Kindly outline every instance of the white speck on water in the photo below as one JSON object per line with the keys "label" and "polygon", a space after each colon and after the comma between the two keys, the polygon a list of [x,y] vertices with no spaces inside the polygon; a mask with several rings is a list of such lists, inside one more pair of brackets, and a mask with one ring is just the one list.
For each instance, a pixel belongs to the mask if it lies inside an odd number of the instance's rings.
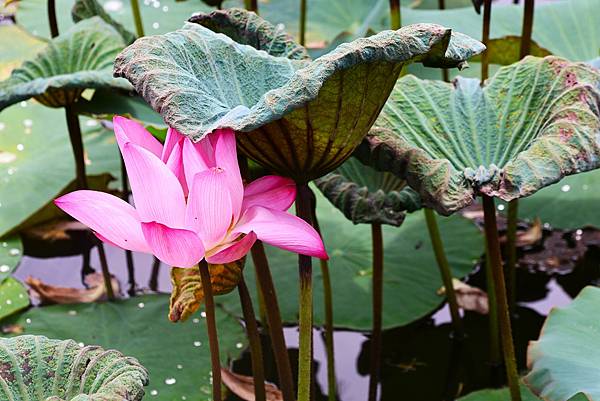
{"label": "white speck on water", "polygon": [[181,396],[181,400],[187,400],[187,397],[185,396]]}
{"label": "white speck on water", "polygon": [[236,347],[237,349],[241,349],[243,346],[243,344],[239,342],[237,344],[236,342]]}
{"label": "white speck on water", "polygon": [[503,211],[505,208],[506,207],[502,204],[501,204],[497,206],[497,208],[499,211]]}
{"label": "white speck on water", "polygon": [[151,390],[150,393],[153,397],[154,396],[158,395],[158,391],[156,390]]}
{"label": "white speck on water", "polygon": [[89,120],[87,120],[85,124],[89,127],[94,127],[100,124],[99,123],[97,120],[91,119]]}
{"label": "white speck on water", "polygon": [[176,365],[177,369],[179,369],[179,370],[183,369],[183,366],[181,364],[177,364],[179,365]]}
{"label": "white speck on water", "polygon": [[6,242],[2,242],[2,247],[5,247],[5,249],[8,245],[8,243]]}
{"label": "white speck on water", "polygon": [[31,324],[32,322],[33,321],[29,318],[28,318],[25,320],[27,324]]}
{"label": "white speck on water", "polygon": [[86,345],[82,342],[79,342],[78,344],[80,348],[82,348]]}
{"label": "white speck on water", "polygon": [[23,151],[24,149],[24,145],[22,144],[17,144],[17,147],[16,147],[18,151]]}
{"label": "white speck on water", "polygon": [[170,385],[172,385],[176,383],[176,379],[174,378],[169,378],[165,379],[165,384]]}
{"label": "white speck on water", "polygon": [[571,188],[570,185],[566,184],[562,186],[561,189],[562,192],[566,192],[570,191]]}
{"label": "white speck on water", "polygon": [[168,6],[163,6],[162,9],[163,12],[168,12],[169,10]]}
{"label": "white speck on water", "polygon": [[21,254],[20,250],[16,248],[13,248],[9,250],[9,255],[12,256],[17,256]]}
{"label": "white speck on water", "polygon": [[202,342],[200,341],[194,341],[193,344],[195,347],[200,347],[202,344]]}
{"label": "white speck on water", "polygon": [[161,2],[157,1],[153,3],[153,7],[155,8],[159,8],[160,7],[160,3]]}
{"label": "white speck on water", "polygon": [[114,12],[118,11],[122,9],[123,5],[122,1],[116,0],[110,0],[103,4],[104,9],[108,12]]}
{"label": "white speck on water", "polygon": [[153,28],[155,29],[159,29],[160,25],[158,22],[154,22],[152,25]]}
{"label": "white speck on water", "polygon": [[7,171],[8,175],[12,175],[17,171],[16,168],[12,167],[10,167]]}
{"label": "white speck on water", "polygon": [[200,314],[202,318],[206,318],[206,312],[202,311]]}
{"label": "white speck on water", "polygon": [[34,122],[30,119],[26,119],[22,121],[24,126],[29,128],[32,127],[33,123]]}
{"label": "white speck on water", "polygon": [[67,315],[73,316],[77,315],[77,311],[73,310],[69,310],[67,313],[69,314]]}
{"label": "white speck on water", "polygon": [[5,129],[5,124],[1,122],[0,123],[0,131]]}
{"label": "white speck on water", "polygon": [[19,294],[19,298],[22,299],[24,298],[24,295],[23,294]]}
{"label": "white speck on water", "polygon": [[197,318],[193,318],[192,322],[196,324],[197,324],[201,321]]}
{"label": "white speck on water", "polygon": [[581,229],[577,229],[575,233],[577,234],[575,235],[581,236],[583,232]]}
{"label": "white speck on water", "polygon": [[11,305],[12,304],[12,300],[8,299],[7,301],[6,299],[6,303],[7,305]]}
{"label": "white speck on water", "polygon": [[144,5],[148,6],[150,4],[150,0],[144,0]]}
{"label": "white speck on water", "polygon": [[589,188],[590,187],[586,184],[585,183],[582,187],[583,190],[588,190]]}
{"label": "white speck on water", "polygon": [[5,265],[0,265],[0,273],[5,273],[9,271],[10,269],[10,267],[9,266],[4,264]]}
{"label": "white speck on water", "polygon": [[145,304],[143,302],[139,302],[141,303],[138,303],[138,306],[140,309],[145,307]]}
{"label": "white speck on water", "polygon": [[21,107],[27,107],[27,102],[25,101],[21,101],[20,104]]}

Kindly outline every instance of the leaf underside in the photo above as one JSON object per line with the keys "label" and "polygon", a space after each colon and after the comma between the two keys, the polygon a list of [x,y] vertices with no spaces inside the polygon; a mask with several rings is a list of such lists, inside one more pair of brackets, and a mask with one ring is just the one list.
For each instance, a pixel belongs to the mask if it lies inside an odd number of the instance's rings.
{"label": "leaf underside", "polygon": [[526,196],[569,175],[597,168],[600,162],[600,139],[597,134],[600,128],[599,94],[600,74],[583,63],[571,63],[556,57],[537,58],[528,57],[520,62],[503,68],[481,88],[477,79],[460,78],[453,84],[436,81],[421,80],[412,76],[406,76],[400,80],[372,130],[357,152],[357,156],[364,162],[381,170],[390,171],[405,179],[422,197],[426,204],[444,214],[449,214],[470,204],[474,196],[482,194],[498,197],[507,201]]}
{"label": "leaf underside", "polygon": [[42,336],[25,335],[11,338],[0,338],[0,393],[4,393],[8,399],[23,399],[45,401],[76,401],[109,400],[140,401],[144,394],[143,387],[148,383],[148,375],[145,369],[133,358],[123,356],[120,352],[113,350],[105,350],[97,346],[81,346],[72,340],[52,340]]}
{"label": "leaf underside", "polygon": [[406,212],[413,212],[421,207],[420,199],[417,193],[406,185],[405,181],[388,172],[380,172],[362,164],[355,158],[351,157],[333,172],[315,181],[319,189],[335,207],[344,213],[345,217],[356,224],[362,223],[369,224],[376,223],[400,226],[404,220]]}

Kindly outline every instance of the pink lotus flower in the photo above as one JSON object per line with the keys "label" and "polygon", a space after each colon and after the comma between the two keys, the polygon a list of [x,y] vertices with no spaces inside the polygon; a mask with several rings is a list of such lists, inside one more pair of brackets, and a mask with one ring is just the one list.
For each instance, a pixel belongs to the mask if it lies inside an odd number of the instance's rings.
{"label": "pink lotus flower", "polygon": [[302,254],[327,259],[327,255],[318,233],[306,222],[286,212],[295,200],[296,186],[291,180],[277,176],[265,176],[244,187],[239,170],[234,132],[230,130],[217,130],[196,144],[170,128],[164,146],[138,123],[121,117],[114,117],[115,135],[126,165],[135,207],[115,196],[102,192],[88,190],[74,191],[55,200],[57,206],[92,229],[101,240],[128,250],[150,253],[171,266],[184,267],[194,266],[204,258],[210,263],[228,263],[243,257],[257,239],[280,248]]}

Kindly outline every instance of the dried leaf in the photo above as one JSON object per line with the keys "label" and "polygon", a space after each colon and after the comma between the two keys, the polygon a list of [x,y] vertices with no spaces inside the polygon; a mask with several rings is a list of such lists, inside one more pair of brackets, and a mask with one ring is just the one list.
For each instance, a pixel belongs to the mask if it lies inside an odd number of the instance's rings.
{"label": "dried leaf", "polygon": [[[30,276],[25,281],[30,287],[32,291],[39,299],[41,304],[64,304],[87,303],[98,301],[106,298],[106,291],[104,285],[103,277],[101,273],[93,273],[86,276],[84,281],[89,288],[85,289],[62,287],[50,285]],[[119,294],[119,284],[117,279],[112,277],[112,286],[115,294]]]}
{"label": "dried leaf", "polygon": [[[226,369],[222,368],[221,371],[223,383],[235,394],[242,399],[246,401],[255,401],[254,386],[254,381],[253,377],[236,374]],[[269,401],[282,401],[283,399],[281,391],[274,384],[265,382],[266,400]]]}
{"label": "dried leaf", "polygon": [[[198,265],[190,268],[171,267],[171,280],[173,288],[170,303],[169,319],[173,322],[184,321],[197,311],[203,301],[204,297]],[[214,295],[222,295],[231,292],[238,284],[242,274],[245,258],[240,259],[240,260],[226,264],[209,264],[209,269]]]}
{"label": "dried leaf", "polygon": [[22,325],[18,324],[8,324],[3,326],[2,325],[0,332],[3,334],[21,334],[24,332],[24,328]]}
{"label": "dried leaf", "polygon": [[[489,310],[488,297],[486,293],[480,289],[469,285],[453,277],[452,283],[456,294],[458,306],[467,311],[473,311],[482,314],[488,314]],[[445,288],[443,287],[436,292],[440,295],[445,295]]]}
{"label": "dried leaf", "polygon": [[59,220],[48,223],[35,226],[26,230],[26,235],[46,241],[68,240],[72,238],[68,231],[90,231],[87,227],[78,221],[64,220]]}

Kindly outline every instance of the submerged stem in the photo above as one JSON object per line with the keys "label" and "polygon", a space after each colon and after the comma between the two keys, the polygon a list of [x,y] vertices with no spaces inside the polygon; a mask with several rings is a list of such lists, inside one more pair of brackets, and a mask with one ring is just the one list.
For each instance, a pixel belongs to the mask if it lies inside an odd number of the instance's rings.
{"label": "submerged stem", "polygon": [[508,294],[509,310],[514,313],[516,305],[516,261],[517,257],[516,246],[516,237],[518,218],[518,198],[508,203],[506,242],[507,260],[506,270],[507,272],[507,290]]}
{"label": "submerged stem", "polygon": [[142,19],[138,0],[130,0],[135,25],[136,29],[136,33],[138,37],[143,37],[144,35],[144,31]]}
{"label": "submerged stem", "polygon": [[300,16],[299,27],[300,25],[299,41],[300,45],[304,46],[305,44],[306,26],[306,15],[307,1],[305,0],[300,0]]}
{"label": "submerged stem", "polygon": [[400,0],[391,0],[389,1],[390,5],[390,26],[392,30],[395,30],[400,29],[401,25],[401,17]]}
{"label": "submerged stem", "polygon": [[204,294],[205,308],[207,328],[211,356],[212,378],[212,391],[213,401],[222,401],[221,386],[221,373],[218,337],[216,325],[215,308],[213,293],[207,261],[203,260],[199,264],[199,269],[202,287]]}
{"label": "submerged stem", "polygon": [[103,243],[101,241],[97,246],[99,257],[103,278],[108,300],[112,302],[115,298],[114,291],[112,285],[111,275],[109,271],[105,252]]}
{"label": "submerged stem", "polygon": [[513,340],[504,277],[496,220],[496,212],[493,198],[482,194],[484,213],[484,225],[494,286],[496,293],[496,298],[498,310],[498,321],[500,325],[501,338],[507,377],[512,401],[521,401],[519,385],[519,378],[517,370]]}
{"label": "submerged stem", "polygon": [[428,208],[424,208],[424,212],[430,237],[436,260],[442,279],[451,315],[454,334],[458,339],[464,337],[464,331],[463,326],[455,291],[453,285],[452,278],[452,274],[444,249],[434,210]]}
{"label": "submerged stem", "polygon": [[373,262],[372,289],[372,325],[369,386],[369,401],[377,401],[377,387],[379,380],[381,360],[382,338],[382,315],[383,293],[383,271],[384,267],[383,256],[383,247],[382,228],[380,223],[371,223]]}
{"label": "submerged stem", "polygon": [[251,298],[243,276],[238,284],[238,291],[244,319],[246,327],[246,331],[250,346],[251,354],[252,369],[254,381],[254,389],[255,401],[266,401],[265,382],[265,377],[263,363],[263,357],[260,337]]}
{"label": "submerged stem", "polygon": [[[298,392],[297,401],[311,401],[312,360],[312,335],[313,313],[312,274],[312,258],[309,256],[299,254],[298,259],[300,288],[299,295],[299,347],[298,370]],[[311,202],[312,192],[306,183],[299,185],[296,200],[296,214],[310,225],[312,225],[311,218]]]}
{"label": "submerged stem", "polygon": [[282,392],[283,397],[283,401],[295,401],[294,385],[291,367],[284,336],[282,323],[279,305],[263,244],[261,241],[256,241],[251,250],[253,260],[257,279],[266,304],[270,306],[265,309],[270,337],[276,364],[279,380],[279,386]]}
{"label": "submerged stem", "polygon": [[[484,0],[483,23],[482,42],[486,47],[489,45],[490,35],[490,28],[491,14],[492,0]],[[481,62],[481,85],[483,86],[489,75],[489,50],[487,49],[482,53]]]}

